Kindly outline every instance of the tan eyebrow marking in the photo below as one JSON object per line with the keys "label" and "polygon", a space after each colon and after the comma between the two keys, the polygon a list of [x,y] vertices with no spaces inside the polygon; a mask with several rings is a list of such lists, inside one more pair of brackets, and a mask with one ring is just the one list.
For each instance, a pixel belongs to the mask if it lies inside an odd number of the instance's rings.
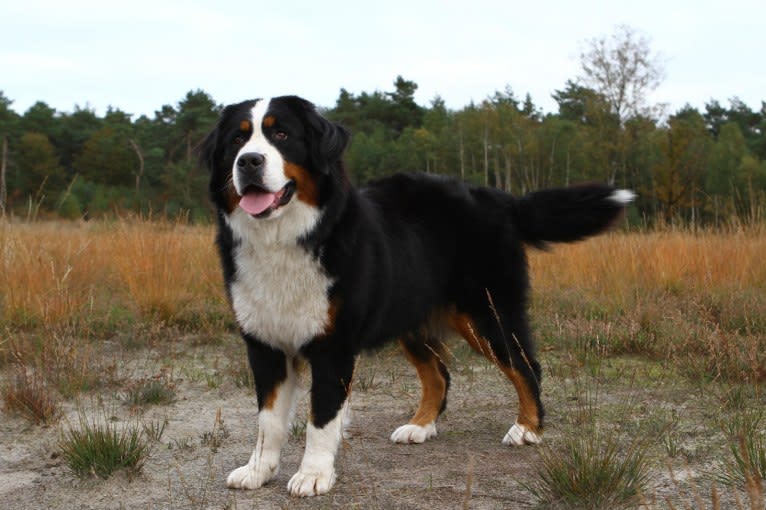
{"label": "tan eyebrow marking", "polygon": [[242,120],[240,123],[240,130],[244,132],[250,131],[251,125],[250,121],[248,120]]}
{"label": "tan eyebrow marking", "polygon": [[263,126],[269,128],[267,127],[272,127],[275,123],[276,121],[274,117],[270,115],[263,118]]}

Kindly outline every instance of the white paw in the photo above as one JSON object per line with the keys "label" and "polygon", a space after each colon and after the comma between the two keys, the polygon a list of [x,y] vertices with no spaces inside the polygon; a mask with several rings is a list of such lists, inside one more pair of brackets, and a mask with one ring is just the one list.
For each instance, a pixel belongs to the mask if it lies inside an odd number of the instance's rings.
{"label": "white paw", "polygon": [[399,427],[393,432],[390,438],[392,442],[404,444],[417,443],[422,443],[431,438],[435,437],[437,434],[435,423],[432,422],[424,426],[421,426],[413,424],[407,424]]}
{"label": "white paw", "polygon": [[302,471],[298,471],[290,480],[287,487],[289,492],[292,496],[307,497],[319,495],[327,493],[333,486],[335,482],[335,473],[333,468],[327,472],[314,472],[306,473]]}
{"label": "white paw", "polygon": [[279,461],[278,457],[267,459],[262,457],[258,463],[254,465],[249,463],[232,471],[227,478],[227,487],[235,489],[255,489],[260,487],[275,477],[279,470]]}
{"label": "white paw", "polygon": [[526,444],[538,444],[542,441],[542,437],[525,426],[520,424],[517,421],[509,430],[504,437],[502,441],[503,445],[511,445],[518,446]]}

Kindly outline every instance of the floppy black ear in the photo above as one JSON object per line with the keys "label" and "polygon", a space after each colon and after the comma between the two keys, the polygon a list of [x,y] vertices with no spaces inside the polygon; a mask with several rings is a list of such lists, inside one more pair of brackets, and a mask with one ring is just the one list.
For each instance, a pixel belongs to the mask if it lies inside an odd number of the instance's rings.
{"label": "floppy black ear", "polygon": [[348,145],[350,137],[349,131],[344,127],[328,120],[315,113],[320,127],[317,131],[319,135],[317,147],[317,155],[320,161],[324,161],[327,163],[320,170],[329,173],[331,165],[339,161]]}
{"label": "floppy black ear", "polygon": [[215,163],[220,158],[221,154],[220,134],[227,119],[239,108],[246,104],[255,104],[256,99],[236,104],[232,104],[225,106],[221,112],[215,125],[202,142],[197,146],[198,164],[203,167],[207,168],[209,172],[213,171]]}
{"label": "floppy black ear", "polygon": [[308,135],[313,159],[322,173],[328,174],[335,164],[339,162],[350,140],[350,133],[346,128],[327,119],[317,112],[313,104],[304,100],[304,106],[310,131]]}

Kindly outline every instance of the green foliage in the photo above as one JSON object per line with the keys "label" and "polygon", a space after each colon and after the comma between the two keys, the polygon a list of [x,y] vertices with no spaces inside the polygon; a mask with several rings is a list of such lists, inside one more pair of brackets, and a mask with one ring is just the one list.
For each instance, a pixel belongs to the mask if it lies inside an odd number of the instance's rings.
{"label": "green foliage", "polygon": [[9,187],[25,197],[32,197],[35,202],[42,201],[46,207],[51,208],[58,196],[58,191],[64,188],[66,181],[66,176],[57,156],[53,145],[45,134],[36,132],[24,132],[17,146],[17,170],[9,180]]}
{"label": "green foliage", "polygon": [[724,431],[728,437],[730,455],[724,459],[722,467],[713,477],[725,485],[745,488],[751,480],[766,481],[766,437],[763,426],[764,418],[764,413],[762,409],[754,410],[750,409],[734,414],[724,425]]}
{"label": "green foliage", "polygon": [[56,122],[56,111],[45,103],[40,100],[34,104],[26,111],[21,119],[20,126],[23,132],[33,132],[42,133],[52,138],[57,133],[56,129],[60,124]]}
{"label": "green foliage", "polygon": [[652,170],[655,182],[655,193],[659,207],[664,211],[666,221],[671,221],[680,208],[691,208],[703,181],[706,170],[710,143],[706,135],[703,118],[697,111],[683,111],[669,120],[669,129],[658,132],[657,143],[661,157],[656,161]]}
{"label": "green foliage", "polygon": [[57,211],[59,215],[63,218],[71,220],[81,218],[83,214],[82,206],[77,196],[73,195],[71,192],[65,191],[60,200]]}
{"label": "green foliage", "polygon": [[[766,103],[756,112],[735,97],[726,106],[712,99],[703,112],[685,106],[663,123],[651,116],[643,97],[631,97],[629,102],[616,106],[613,91],[569,80],[553,94],[559,111],[545,114],[527,93],[521,99],[508,85],[482,100],[452,111],[438,95],[426,108],[415,103],[416,82],[397,76],[390,90],[354,93],[341,89],[335,105],[322,113],[351,130],[353,140],[345,156],[346,169],[357,184],[402,171],[419,171],[454,176],[473,184],[490,186],[520,194],[543,187],[567,185],[585,181],[606,181],[639,191],[636,207],[627,214],[631,222],[690,222],[712,224],[761,221],[766,212]],[[76,107],[72,113],[58,112],[40,100],[19,117],[10,108],[12,101],[0,93],[0,133],[8,139],[7,210],[24,217],[31,206],[67,218],[109,216],[129,211],[209,221],[211,211],[206,198],[207,172],[196,167],[194,151],[213,125],[221,108],[206,91],[196,90],[188,92],[176,105],[165,104],[150,116],[137,117],[111,106],[102,117],[89,108]],[[623,26],[616,39],[593,39],[590,50],[601,51],[601,67],[614,64],[608,59],[631,46],[648,53],[647,42]],[[616,46],[612,55],[606,50],[622,36],[627,46]]]}
{"label": "green foliage", "polygon": [[141,426],[135,423],[120,426],[106,419],[102,421],[89,419],[81,414],[79,420],[79,428],[67,428],[63,433],[58,443],[65,464],[75,475],[81,478],[96,476],[106,479],[119,470],[126,470],[131,476],[140,472],[150,451],[149,439]]}
{"label": "green foliage", "polygon": [[626,449],[624,445],[614,434],[600,433],[594,430],[582,431],[565,439],[559,452],[546,447],[541,450],[541,462],[536,473],[536,480],[527,486],[541,508],[582,508],[600,510],[634,507],[639,501],[640,495],[645,492],[649,479],[649,466],[644,450],[635,443]]}
{"label": "green foliage", "polygon": [[82,151],[73,163],[74,171],[86,179],[99,184],[122,186],[128,186],[132,183],[134,172],[138,164],[136,157],[130,148],[127,137],[113,127],[105,126],[91,135],[83,146]]}
{"label": "green foliage", "polygon": [[124,401],[129,405],[136,407],[151,405],[161,405],[168,404],[173,401],[176,395],[174,385],[163,376],[138,381],[129,387],[124,396]]}

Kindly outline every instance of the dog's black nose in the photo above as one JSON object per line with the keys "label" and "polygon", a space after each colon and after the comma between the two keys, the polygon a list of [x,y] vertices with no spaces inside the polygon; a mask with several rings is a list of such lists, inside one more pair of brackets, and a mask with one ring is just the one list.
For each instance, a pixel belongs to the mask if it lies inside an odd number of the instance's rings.
{"label": "dog's black nose", "polygon": [[237,167],[242,170],[258,170],[264,165],[265,159],[263,155],[255,152],[242,154],[237,161]]}

